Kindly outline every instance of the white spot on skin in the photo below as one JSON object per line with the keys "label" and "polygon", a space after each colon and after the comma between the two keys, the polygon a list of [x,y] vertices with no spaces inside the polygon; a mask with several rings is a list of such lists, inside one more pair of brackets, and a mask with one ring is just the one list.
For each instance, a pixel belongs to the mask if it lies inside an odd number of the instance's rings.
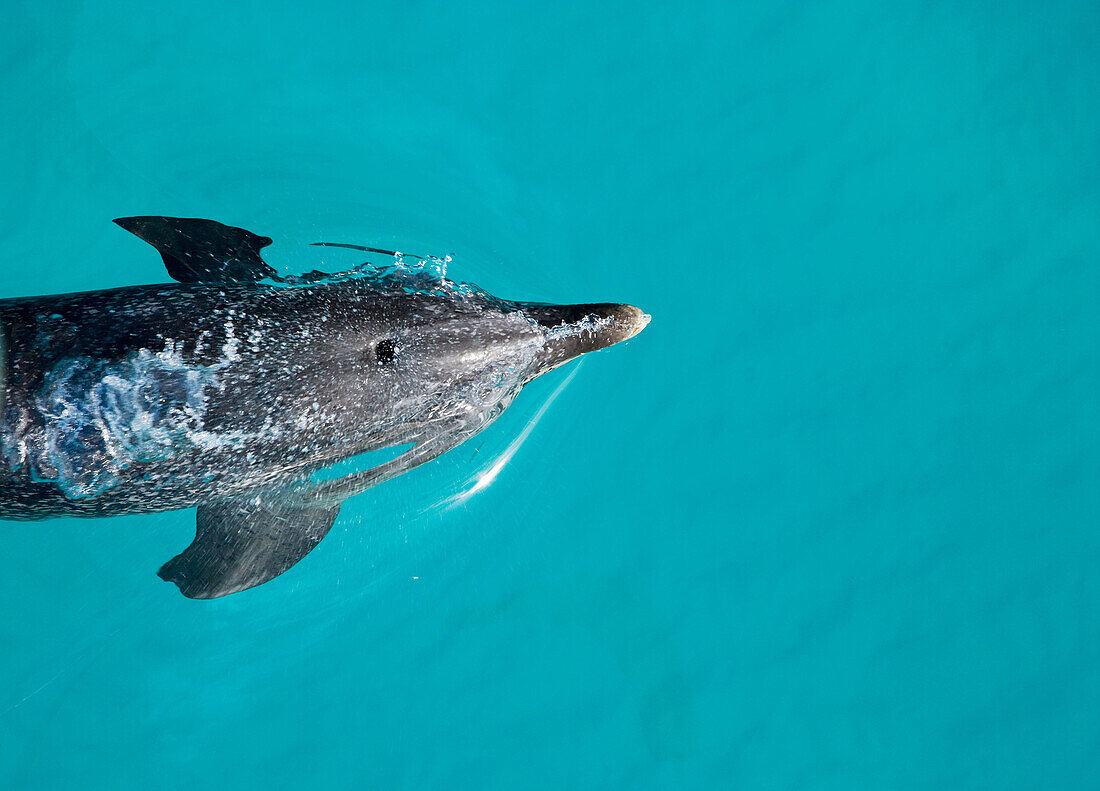
{"label": "white spot on skin", "polygon": [[[238,362],[241,358],[239,351],[240,340],[236,337],[234,324],[232,320],[225,321],[226,333],[226,341],[223,345],[223,355],[226,363]],[[230,315],[234,312],[230,310]]]}

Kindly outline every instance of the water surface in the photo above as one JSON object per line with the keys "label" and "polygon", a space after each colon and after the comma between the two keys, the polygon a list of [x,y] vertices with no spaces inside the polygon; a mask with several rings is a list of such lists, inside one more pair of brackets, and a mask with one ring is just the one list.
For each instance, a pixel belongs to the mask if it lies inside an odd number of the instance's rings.
{"label": "water surface", "polygon": [[8,8],[0,38],[5,119],[0,125],[0,297],[165,281],[158,255],[109,221],[135,213],[210,217],[275,238],[265,256],[284,273],[349,262],[345,252],[304,247],[322,238],[454,257],[451,273],[505,298],[637,303],[655,318],[640,337],[532,384],[490,431],[438,461],[347,503],[333,532],[306,560],[269,585],[215,602],[189,602],[154,572],[192,539],[194,513],[5,525],[0,563],[0,786],[37,789],[225,786],[239,788],[1093,788],[1100,779],[1100,538],[1100,365],[1097,358],[1100,226],[1100,60],[1094,4],[1005,4],[971,11],[942,3],[348,4],[59,3]]}

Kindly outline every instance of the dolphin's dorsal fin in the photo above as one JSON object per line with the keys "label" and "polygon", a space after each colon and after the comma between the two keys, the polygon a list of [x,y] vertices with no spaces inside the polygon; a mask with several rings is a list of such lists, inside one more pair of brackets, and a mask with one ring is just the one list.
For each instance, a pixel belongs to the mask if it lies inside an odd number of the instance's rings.
{"label": "dolphin's dorsal fin", "polygon": [[315,547],[332,527],[340,508],[340,502],[304,506],[284,500],[276,493],[266,493],[198,507],[196,537],[186,550],[165,564],[157,573],[162,579],[176,583],[186,597],[199,599],[217,598],[262,584],[285,572]]}
{"label": "dolphin's dorsal fin", "polygon": [[153,216],[115,218],[115,223],[152,245],[160,252],[170,276],[181,283],[215,283],[252,282],[275,275],[275,271],[262,260],[259,250],[273,242],[270,238],[257,235],[249,231],[206,219]]}

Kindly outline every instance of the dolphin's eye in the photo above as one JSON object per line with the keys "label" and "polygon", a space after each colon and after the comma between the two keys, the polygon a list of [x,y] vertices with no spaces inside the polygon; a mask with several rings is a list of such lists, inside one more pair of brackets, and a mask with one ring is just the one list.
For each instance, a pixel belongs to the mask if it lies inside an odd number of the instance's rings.
{"label": "dolphin's eye", "polygon": [[392,338],[385,338],[375,343],[374,350],[376,359],[379,365],[388,365],[393,363],[396,351],[396,341]]}

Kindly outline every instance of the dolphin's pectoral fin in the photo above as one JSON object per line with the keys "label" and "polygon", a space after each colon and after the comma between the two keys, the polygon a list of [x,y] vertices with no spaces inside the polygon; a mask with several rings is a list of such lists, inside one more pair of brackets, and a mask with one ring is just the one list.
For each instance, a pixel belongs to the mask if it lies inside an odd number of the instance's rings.
{"label": "dolphin's pectoral fin", "polygon": [[170,276],[179,282],[188,283],[208,282],[216,283],[252,282],[268,277],[275,279],[276,271],[263,261],[259,251],[273,242],[270,238],[257,235],[243,229],[204,219],[151,216],[116,218],[115,223],[152,245],[160,252]]}
{"label": "dolphin's pectoral fin", "polygon": [[217,598],[262,584],[285,572],[314,548],[332,527],[340,508],[340,502],[308,505],[294,503],[275,495],[260,495],[200,506],[197,513],[196,538],[186,550],[166,563],[157,573],[162,579],[176,583],[185,597],[202,599]]}
{"label": "dolphin's pectoral fin", "polygon": [[337,503],[432,460],[462,443],[476,432],[467,430],[442,434],[419,443],[398,457],[370,469],[313,485],[300,493],[300,502],[304,504],[314,503],[318,504]]}

